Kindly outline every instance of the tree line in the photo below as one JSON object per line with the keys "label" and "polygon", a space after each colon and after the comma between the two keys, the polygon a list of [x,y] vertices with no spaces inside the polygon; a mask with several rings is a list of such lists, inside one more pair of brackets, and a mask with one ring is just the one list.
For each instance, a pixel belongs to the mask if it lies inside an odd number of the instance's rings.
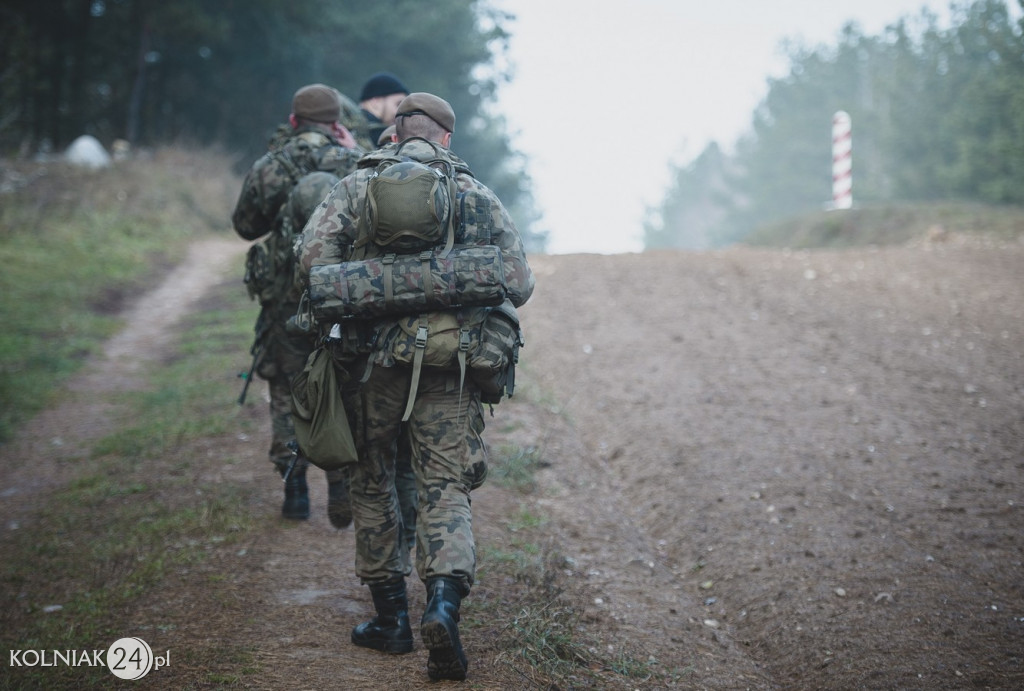
{"label": "tree line", "polygon": [[769,80],[767,94],[753,115],[751,127],[728,154],[716,143],[709,144],[693,161],[672,170],[672,182],[659,208],[649,210],[644,236],[646,248],[671,247],[699,249],[737,242],[756,227],[825,207],[831,196],[831,123],[834,112],[845,111],[852,117],[854,202],[861,206],[901,201],[963,200],[995,204],[1024,204],[1024,20],[1012,21],[1006,4],[1000,0],[976,0],[951,6],[950,27],[940,29],[935,15],[926,11],[902,19],[877,36],[864,35],[854,23],[844,26],[836,46],[787,46],[788,74]]}
{"label": "tree line", "polygon": [[348,0],[174,0],[4,0],[0,12],[0,153],[25,156],[41,150],[59,151],[80,134],[92,134],[109,147],[118,138],[140,147],[176,143],[221,147],[235,153],[243,166],[264,151],[273,129],[287,118],[294,90],[305,84],[323,81],[357,101],[364,80],[378,71],[393,71],[411,90],[434,92],[451,102],[459,118],[453,148],[504,201],[534,250],[543,245],[544,237],[529,230],[537,217],[525,160],[512,149],[504,119],[488,110],[498,88],[509,76],[495,65],[508,44],[505,27],[512,17],[476,0],[380,0],[371,3]]}

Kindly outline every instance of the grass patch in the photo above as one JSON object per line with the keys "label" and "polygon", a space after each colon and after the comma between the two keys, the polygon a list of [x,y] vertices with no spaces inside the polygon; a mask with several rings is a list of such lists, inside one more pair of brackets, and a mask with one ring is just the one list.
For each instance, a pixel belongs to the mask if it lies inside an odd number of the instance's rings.
{"label": "grass patch", "polygon": [[147,286],[182,257],[185,246],[198,234],[227,228],[237,184],[226,157],[164,150],[147,161],[128,161],[101,171],[80,170],[63,164],[19,164],[0,162],[0,173],[21,183],[0,198],[0,262],[5,268],[0,274],[0,318],[5,326],[0,338],[0,443],[9,440],[16,426],[50,404],[55,390],[120,324],[116,315],[130,297]]}
{"label": "grass patch", "polygon": [[579,619],[578,609],[558,598],[526,604],[511,621],[508,627],[512,645],[507,655],[520,658],[528,664],[534,672],[549,678],[568,678],[580,668],[588,668],[591,663],[591,656],[583,645],[576,641],[576,630]]}
{"label": "grass patch", "polygon": [[[193,314],[184,326],[181,346],[173,361],[155,369],[150,376],[152,390],[122,394],[120,403],[133,412],[134,421],[101,440],[94,446],[93,454],[99,456],[113,454],[127,458],[143,458],[161,456],[190,440],[219,435],[238,429],[252,429],[252,421],[240,414],[240,408],[226,405],[232,400],[224,392],[234,393],[234,386],[242,387],[237,375],[240,367],[245,364],[254,315],[252,304],[234,282],[218,289],[215,299]],[[197,370],[197,362],[214,362],[209,371]]]}
{"label": "grass patch", "polygon": [[[661,682],[680,679],[685,673],[662,670],[656,662],[626,650],[608,651],[601,636],[585,632],[581,626],[585,605],[564,579],[563,573],[568,565],[555,548],[543,546],[551,541],[544,535],[545,520],[532,515],[528,520],[510,522],[502,547],[484,547],[481,552],[479,571],[484,583],[504,583],[496,594],[478,593],[473,599],[473,606],[463,611],[463,624],[469,637],[495,639],[495,663],[507,668],[507,678],[523,680],[518,686],[533,688],[620,688],[657,679]],[[501,629],[493,630],[494,622],[501,622]]]}
{"label": "grass patch", "polygon": [[[147,601],[169,575],[202,562],[245,538],[254,527],[249,499],[242,488],[222,483],[212,485],[201,481],[204,457],[189,451],[204,439],[251,425],[226,385],[234,383],[251,333],[252,305],[233,281],[221,286],[207,304],[178,334],[182,344],[171,364],[150,371],[148,391],[108,395],[119,409],[130,411],[133,423],[98,441],[87,457],[68,467],[69,481],[45,496],[46,501],[20,526],[0,532],[0,592],[8,604],[0,618],[0,646],[6,649],[94,650],[130,633],[130,614]],[[106,667],[7,668],[0,688],[109,688],[112,678]],[[229,666],[230,660],[217,658],[213,668]],[[237,651],[214,651],[217,656],[236,656]],[[156,628],[172,629],[174,625],[161,623]]]}
{"label": "grass patch", "polygon": [[841,211],[818,212],[789,219],[757,229],[743,239],[743,244],[764,247],[786,247],[795,249],[860,247],[870,245],[889,245],[900,244],[925,235],[936,229],[952,233],[984,234],[999,239],[1019,238],[1024,231],[1024,208],[1011,206],[993,206],[975,203],[913,203],[867,206]]}
{"label": "grass patch", "polygon": [[534,447],[501,446],[493,456],[492,467],[489,471],[489,475],[498,485],[516,490],[522,493],[532,493],[536,488],[535,472],[545,465],[539,449]]}
{"label": "grass patch", "polygon": [[[586,607],[581,595],[565,574],[572,569],[572,563],[560,553],[549,531],[549,519],[524,502],[505,520],[503,539],[479,545],[478,575],[482,586],[474,590],[473,605],[462,612],[467,638],[494,640],[494,662],[506,668],[507,679],[521,680],[517,687],[542,688],[622,688],[656,679],[663,682],[680,679],[680,674],[663,670],[655,662],[626,650],[608,651],[600,633],[588,633],[581,624]],[[494,591],[489,584],[501,584]],[[519,484],[509,488],[518,491]]]}

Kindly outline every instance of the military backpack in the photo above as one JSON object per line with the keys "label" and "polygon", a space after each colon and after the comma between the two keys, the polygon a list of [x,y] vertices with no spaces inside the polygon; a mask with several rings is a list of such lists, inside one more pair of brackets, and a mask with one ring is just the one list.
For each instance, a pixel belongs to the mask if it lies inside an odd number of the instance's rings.
{"label": "military backpack", "polygon": [[[456,211],[466,200],[459,193],[453,164],[437,144],[416,137],[401,142],[393,154],[380,161],[368,180],[359,238],[354,244],[351,262],[310,274],[310,298],[321,319],[331,314],[346,317],[392,317],[382,323],[376,342],[387,361],[412,367],[411,387],[403,420],[410,416],[423,368],[458,371],[461,382],[471,378],[480,388],[484,402],[497,403],[503,395],[513,395],[514,369],[523,340],[516,311],[509,299],[500,249],[493,245],[456,246]],[[411,141],[428,142],[437,156],[425,161],[403,156],[401,149]]]}
{"label": "military backpack", "polygon": [[[377,165],[367,183],[364,212],[361,216],[361,236],[353,248],[358,249],[371,242],[379,247],[383,253],[414,254],[443,244],[445,253],[453,247],[455,232],[455,213],[458,193],[454,166],[435,143],[416,137],[403,141],[391,156],[382,159]],[[400,152],[411,141],[428,142],[435,151],[435,158],[425,161],[414,160]]]}
{"label": "military backpack", "polygon": [[290,189],[285,201],[277,211],[272,230],[251,245],[247,253],[244,280],[250,298],[258,300],[261,305],[278,304],[287,300],[293,292],[295,259],[293,249],[295,236],[302,231],[301,225],[338,179],[336,175],[311,168],[312,159],[310,153],[318,140],[300,134],[298,153],[291,153],[288,147],[276,149],[270,154],[285,172],[290,182]]}

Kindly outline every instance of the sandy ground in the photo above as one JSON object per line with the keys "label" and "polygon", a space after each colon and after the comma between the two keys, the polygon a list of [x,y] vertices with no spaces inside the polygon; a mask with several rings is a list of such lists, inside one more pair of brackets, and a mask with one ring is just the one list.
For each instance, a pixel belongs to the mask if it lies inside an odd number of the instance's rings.
{"label": "sandy ground", "polygon": [[[531,257],[539,288],[522,313],[526,338],[518,397],[497,407],[486,434],[491,444],[534,448],[544,462],[538,492],[524,500],[489,484],[473,496],[479,542],[494,540],[522,500],[547,517],[551,543],[565,556],[562,579],[586,607],[581,629],[608,650],[640,649],[658,669],[679,671],[681,689],[1021,688],[1024,684],[1024,492],[1024,243],[940,236],[901,247],[837,252],[794,252],[733,248],[715,252]],[[351,647],[347,632],[369,614],[369,597],[351,575],[351,532],[331,529],[323,510],[327,490],[321,476],[312,477],[314,517],[299,525],[277,518],[280,488],[264,458],[266,439],[231,435],[190,450],[207,458],[205,477],[247,486],[268,511],[250,543],[168,581],[158,598],[125,618],[155,645],[192,653],[149,687],[206,686],[202,646],[236,646],[263,669],[258,688],[427,688],[424,650],[397,659]],[[159,290],[136,307],[153,316],[112,341],[104,360],[74,382],[64,403],[36,419],[2,454],[43,468],[79,453],[118,416],[88,401],[91,392],[136,385],[132,373],[158,359],[160,335],[218,291],[242,289],[223,282],[223,263],[240,261],[240,243],[217,240],[196,248],[192,264],[172,279],[192,286],[189,300],[155,311]],[[0,503],[8,528],[60,477],[40,471],[33,481],[9,478]],[[467,688],[511,688],[486,640],[466,640],[471,666]],[[249,415],[263,421],[265,387],[255,385]],[[501,583],[482,583],[464,606],[501,592]],[[621,688],[658,688],[669,684],[661,679],[623,681]],[[414,586],[412,609],[422,609],[422,593]],[[221,575],[218,587],[209,588],[211,569]],[[218,463],[241,456],[251,464]]]}

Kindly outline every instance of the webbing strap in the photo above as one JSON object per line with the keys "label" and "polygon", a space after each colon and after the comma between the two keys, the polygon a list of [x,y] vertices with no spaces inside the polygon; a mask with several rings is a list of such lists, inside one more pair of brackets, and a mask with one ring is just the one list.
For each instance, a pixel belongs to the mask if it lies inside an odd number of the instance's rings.
{"label": "webbing strap", "polygon": [[459,389],[459,416],[457,420],[458,425],[461,420],[461,405],[464,388],[465,377],[467,368],[467,356],[470,345],[470,331],[468,325],[464,324],[460,327],[459,348],[457,358],[460,370]]}
{"label": "webbing strap", "polygon": [[432,304],[434,296],[434,287],[431,272],[431,258],[433,254],[431,250],[425,250],[419,254],[419,258],[421,265],[422,288],[426,299],[426,303],[429,307]]}
{"label": "webbing strap", "polygon": [[334,282],[334,286],[340,294],[343,306],[351,304],[352,300],[349,290],[348,281],[341,278]]}
{"label": "webbing strap", "polygon": [[452,201],[452,205],[449,209],[449,213],[447,225],[447,235],[445,244],[439,256],[446,259],[454,246],[455,238],[455,219],[456,211],[454,207],[455,194],[456,190],[454,180],[450,178],[448,181],[449,193],[449,197]]}
{"label": "webbing strap", "polygon": [[406,422],[410,417],[414,406],[420,377],[422,368],[425,350],[429,333],[427,314],[423,312],[420,316],[415,342],[415,348],[412,371],[410,389],[407,405],[402,418],[402,422]]}
{"label": "webbing strap", "polygon": [[396,254],[387,254],[382,258],[383,268],[384,296],[385,304],[392,305],[394,300],[393,281],[393,264],[396,259]]}
{"label": "webbing strap", "polygon": [[374,362],[372,357],[368,358],[366,363],[364,372],[360,380],[360,384],[365,384],[369,379],[372,373],[374,366]]}

